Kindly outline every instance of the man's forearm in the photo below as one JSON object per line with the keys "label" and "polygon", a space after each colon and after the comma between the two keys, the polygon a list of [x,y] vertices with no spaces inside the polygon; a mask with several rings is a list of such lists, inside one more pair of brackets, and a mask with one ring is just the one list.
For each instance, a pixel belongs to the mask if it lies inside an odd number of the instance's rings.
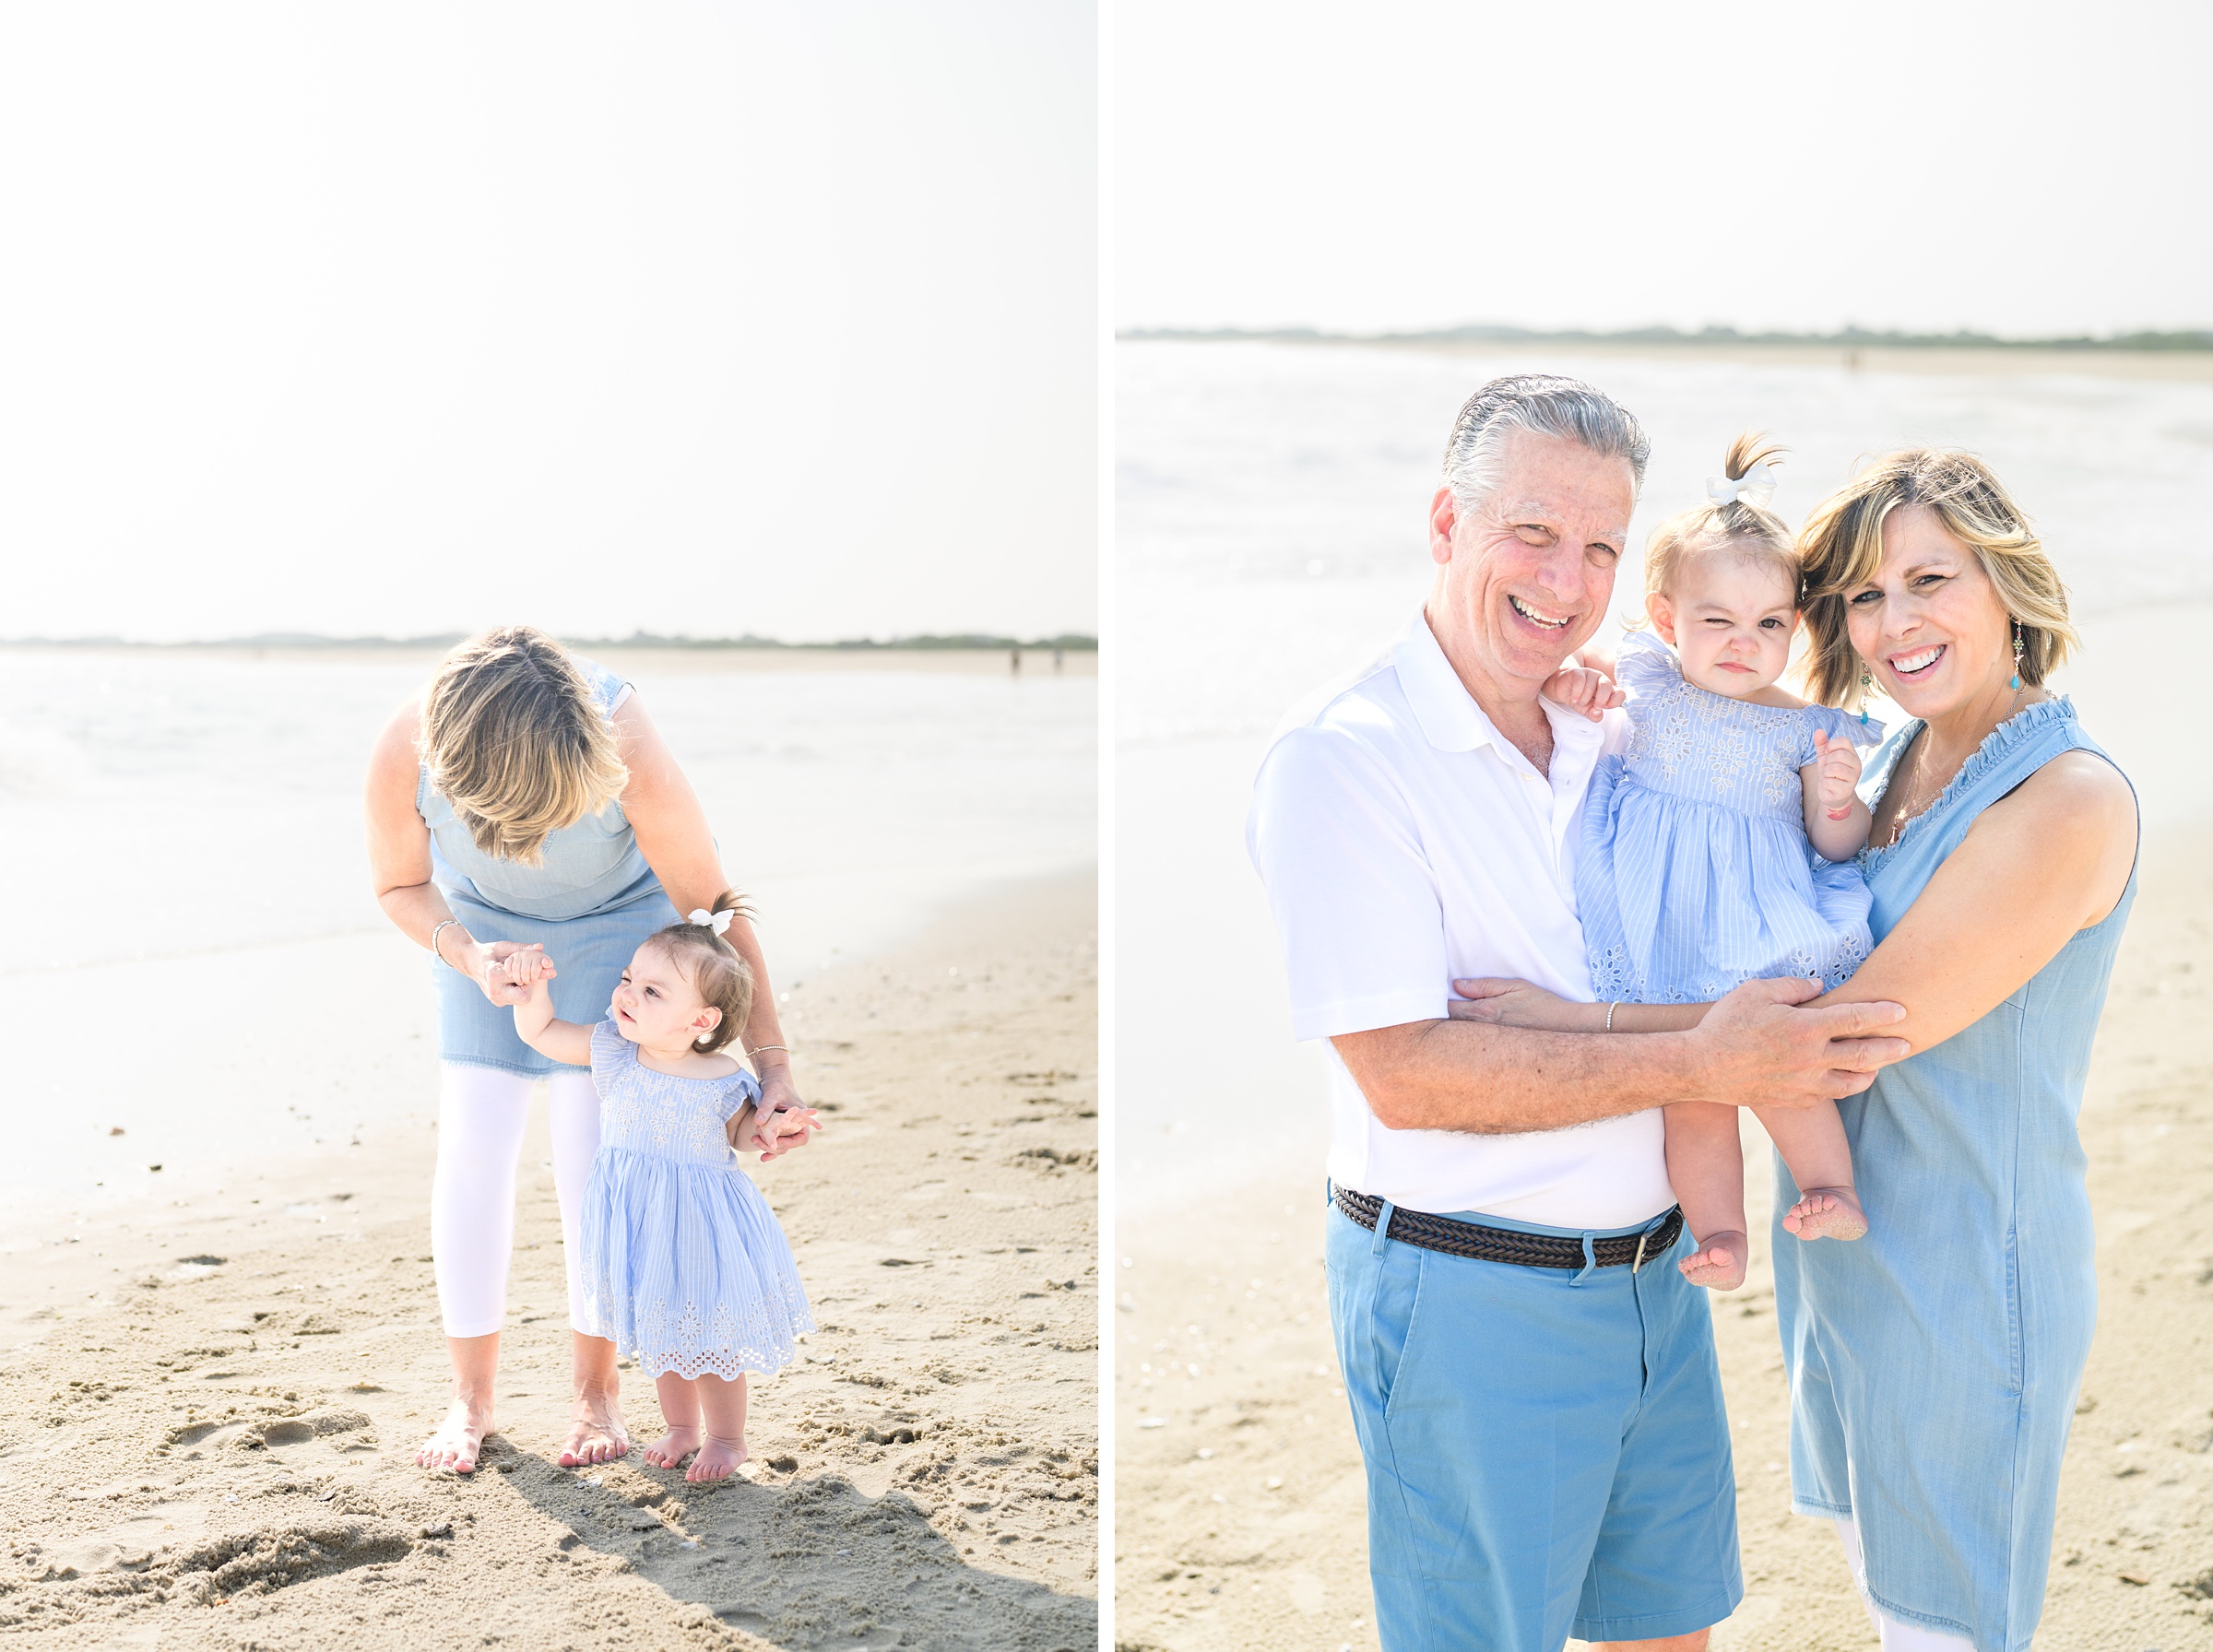
{"label": "man's forearm", "polygon": [[1379,1120],[1391,1129],[1440,1129],[1479,1134],[1525,1133],[1562,1128],[1700,1097],[1688,1032],[1657,1031],[1632,1037],[1604,1037],[1467,1021],[1439,1021],[1411,1023],[1338,1037],[1331,1040]]}

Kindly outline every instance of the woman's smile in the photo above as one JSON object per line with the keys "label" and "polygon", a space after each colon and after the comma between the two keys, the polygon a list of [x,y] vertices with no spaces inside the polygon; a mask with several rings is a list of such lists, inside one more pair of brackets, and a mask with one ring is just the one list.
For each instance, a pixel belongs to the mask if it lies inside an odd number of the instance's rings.
{"label": "woman's smile", "polygon": [[1890,655],[1886,662],[1894,674],[1903,680],[1923,680],[1948,651],[1948,644],[1925,645],[1910,653]]}

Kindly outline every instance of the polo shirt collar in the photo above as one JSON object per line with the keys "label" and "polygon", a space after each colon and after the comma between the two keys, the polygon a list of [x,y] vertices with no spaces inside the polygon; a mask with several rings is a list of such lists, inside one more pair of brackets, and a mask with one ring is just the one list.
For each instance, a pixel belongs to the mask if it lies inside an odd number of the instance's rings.
{"label": "polo shirt collar", "polygon": [[[1491,745],[1508,762],[1528,766],[1520,750],[1503,737],[1464,686],[1429,627],[1425,611],[1417,608],[1393,656],[1400,684],[1415,718],[1431,745],[1443,751],[1462,752]],[[1540,702],[1552,726],[1556,752],[1579,758],[1596,751],[1604,738],[1601,726],[1547,702]]]}

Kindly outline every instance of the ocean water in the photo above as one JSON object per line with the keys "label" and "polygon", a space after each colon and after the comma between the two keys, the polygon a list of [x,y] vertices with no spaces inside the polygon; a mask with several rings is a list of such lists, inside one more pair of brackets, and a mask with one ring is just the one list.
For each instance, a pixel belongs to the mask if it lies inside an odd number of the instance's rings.
{"label": "ocean water", "polygon": [[[1697,500],[1739,430],[1762,429],[1789,445],[1774,504],[1793,524],[1866,455],[1910,442],[1965,446],[1983,454],[2030,512],[2070,585],[2092,647],[2064,682],[2138,783],[2149,823],[2202,810],[2207,786],[2175,741],[2149,739],[2140,702],[2170,698],[2146,673],[2160,661],[2186,677],[2213,608],[2213,542],[2196,528],[2213,495],[2213,384],[2105,378],[2073,372],[1904,372],[1676,356],[1457,352],[1145,341],[1118,347],[1117,743],[1118,1181],[1126,1211],[1162,1208],[1228,1179],[1303,1164],[1320,1183],[1325,1131],[1317,1054],[1292,1045],[1272,927],[1241,841],[1249,782],[1269,732],[1292,702],[1387,644],[1422,601],[1431,576],[1424,528],[1445,436],[1468,393],[1504,372],[1564,371],[1603,385],[1646,422],[1654,451],[1631,545],[1662,516]],[[1641,570],[1627,560],[1616,585],[1616,616],[1640,607]],[[2157,633],[2160,648],[2098,646],[2101,638]]]}
{"label": "ocean water", "polygon": [[[434,1032],[424,955],[393,931],[371,894],[361,821],[361,785],[370,742],[430,673],[432,655],[243,658],[217,654],[0,650],[0,970],[23,1033],[5,1097],[17,1152],[0,1156],[0,1189],[65,1181],[144,1190],[144,1161],[212,1170],[252,1151],[335,1144],[398,1110],[428,1113]],[[731,670],[633,655],[619,659],[701,796],[730,877],[752,898],[775,986],[799,1000],[812,974],[897,946],[948,907],[993,887],[1089,866],[1095,858],[1096,678],[936,668]],[[109,1120],[126,1126],[125,1146],[106,1146]]]}

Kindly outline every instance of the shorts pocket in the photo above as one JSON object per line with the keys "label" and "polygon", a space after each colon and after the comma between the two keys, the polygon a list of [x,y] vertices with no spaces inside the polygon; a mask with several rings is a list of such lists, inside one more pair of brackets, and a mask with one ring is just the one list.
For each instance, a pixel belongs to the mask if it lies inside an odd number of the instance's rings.
{"label": "shorts pocket", "polygon": [[1426,1269],[1426,1252],[1418,1247],[1401,1244],[1389,1245],[1379,1266],[1368,1323],[1372,1359],[1379,1375],[1386,1424],[1391,1420],[1401,1389],[1398,1378],[1416,1328]]}

